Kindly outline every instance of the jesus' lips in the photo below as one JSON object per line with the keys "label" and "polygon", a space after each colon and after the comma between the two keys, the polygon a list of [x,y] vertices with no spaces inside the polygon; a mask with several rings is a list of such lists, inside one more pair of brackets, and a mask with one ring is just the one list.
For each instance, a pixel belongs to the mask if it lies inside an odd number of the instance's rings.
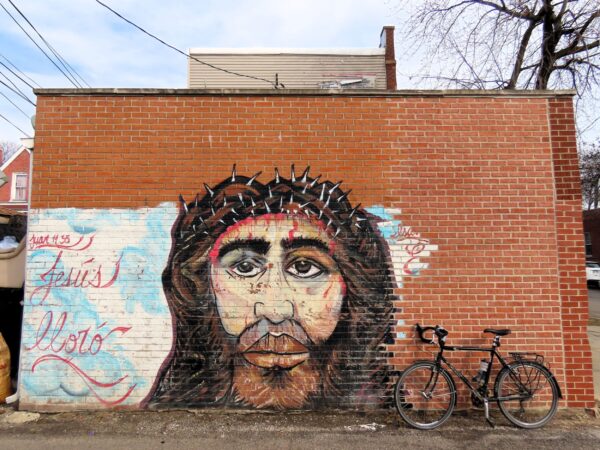
{"label": "jesus' lips", "polygon": [[274,335],[268,332],[243,353],[244,358],[250,363],[256,366],[267,369],[279,368],[290,369],[304,362],[309,356],[309,351],[303,344],[293,337],[285,334]]}

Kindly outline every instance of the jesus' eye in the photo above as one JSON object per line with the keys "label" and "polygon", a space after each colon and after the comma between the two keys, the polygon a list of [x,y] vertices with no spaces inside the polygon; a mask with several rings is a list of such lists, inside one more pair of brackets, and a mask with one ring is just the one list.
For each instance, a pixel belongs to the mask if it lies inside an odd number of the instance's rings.
{"label": "jesus' eye", "polygon": [[325,269],[319,265],[315,262],[308,259],[299,258],[295,260],[287,267],[286,271],[295,277],[300,278],[313,278],[318,276],[325,272]]}
{"label": "jesus' eye", "polygon": [[244,277],[253,277],[257,275],[263,271],[263,267],[256,262],[251,260],[244,260],[234,265],[231,269],[236,275]]}

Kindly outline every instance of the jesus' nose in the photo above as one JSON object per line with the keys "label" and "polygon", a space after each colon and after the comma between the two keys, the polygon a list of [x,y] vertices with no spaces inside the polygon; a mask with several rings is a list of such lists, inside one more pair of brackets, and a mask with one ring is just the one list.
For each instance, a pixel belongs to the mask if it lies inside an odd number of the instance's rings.
{"label": "jesus' nose", "polygon": [[274,323],[279,323],[292,318],[294,314],[294,308],[292,302],[288,300],[271,299],[264,302],[259,301],[254,304],[254,313],[257,318],[265,318]]}

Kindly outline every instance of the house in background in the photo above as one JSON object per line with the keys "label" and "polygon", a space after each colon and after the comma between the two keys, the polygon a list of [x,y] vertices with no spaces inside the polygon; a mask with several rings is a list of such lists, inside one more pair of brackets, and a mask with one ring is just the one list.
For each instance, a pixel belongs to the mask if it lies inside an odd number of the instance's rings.
{"label": "house in background", "polygon": [[[231,49],[195,48],[189,50],[188,81],[188,89],[262,89],[278,87],[289,89],[364,89],[395,90],[397,86],[396,81],[396,65],[394,45],[394,26],[385,26],[381,31],[379,48],[353,49],[251,49],[235,48]],[[230,72],[242,73],[249,76],[241,77]],[[215,70],[213,66],[226,70]]]}
{"label": "house in background", "polygon": [[585,240],[585,247],[586,259],[600,262],[600,209],[589,210],[583,211],[583,220]]}
{"label": "house in background", "polygon": [[0,208],[5,208],[18,211],[27,212],[28,202],[29,178],[31,151],[23,146],[0,166],[0,186]]}

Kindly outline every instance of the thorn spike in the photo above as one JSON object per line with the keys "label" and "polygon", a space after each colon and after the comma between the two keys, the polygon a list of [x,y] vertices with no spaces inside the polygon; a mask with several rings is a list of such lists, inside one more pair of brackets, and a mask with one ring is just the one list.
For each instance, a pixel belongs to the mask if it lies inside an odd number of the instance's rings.
{"label": "thorn spike", "polygon": [[269,198],[273,198],[273,194],[272,193],[271,188],[272,187],[268,186]]}
{"label": "thorn spike", "polygon": [[311,188],[315,186],[318,182],[321,177],[321,175],[318,175],[310,184],[310,186]]}
{"label": "thorn spike", "polygon": [[341,181],[337,183],[328,191],[330,195],[331,194],[342,184],[342,181]]}
{"label": "thorn spike", "polygon": [[352,189],[349,190],[341,195],[341,196],[336,199],[337,202],[340,202],[346,198],[352,191]]}
{"label": "thorn spike", "polygon": [[302,182],[306,183],[307,181],[308,174],[310,170],[310,166],[307,166],[305,170],[302,175]]}
{"label": "thorn spike", "polygon": [[292,183],[296,182],[295,171],[294,164],[291,164],[291,181]]}
{"label": "thorn spike", "polygon": [[305,208],[306,206],[310,204],[310,202],[306,202],[306,203],[300,205],[301,208]]}
{"label": "thorn spike", "polygon": [[188,207],[182,195],[180,193],[179,197],[179,201],[180,201],[182,206],[185,211],[186,215],[189,211],[188,212]]}
{"label": "thorn spike", "polygon": [[293,191],[290,195],[290,199],[289,202],[290,204],[294,202],[294,200]]}
{"label": "thorn spike", "polygon": [[338,228],[335,233],[334,236],[334,238],[338,236],[338,235],[341,231],[341,228]]}
{"label": "thorn spike", "polygon": [[251,178],[246,184],[246,185],[251,186],[254,181],[255,181],[257,177],[261,175],[262,171],[259,171],[253,176]]}
{"label": "thorn spike", "polygon": [[275,179],[276,183],[280,183],[280,176],[278,170],[277,166],[276,168],[275,166]]}
{"label": "thorn spike", "polygon": [[360,203],[354,207],[351,211],[349,215],[349,218],[352,218],[353,214],[354,215],[361,205]]}
{"label": "thorn spike", "polygon": [[256,207],[256,204],[253,198],[251,196],[251,204],[253,208]]}
{"label": "thorn spike", "polygon": [[211,199],[214,195],[214,192],[205,182],[204,186],[207,192],[210,195]]}
{"label": "thorn spike", "polygon": [[194,203],[194,207],[197,208],[198,206],[199,198],[199,194],[197,193],[195,197]]}
{"label": "thorn spike", "polygon": [[281,210],[283,205],[283,197],[280,197],[279,205],[279,209]]}
{"label": "thorn spike", "polygon": [[233,164],[231,180],[232,183],[236,181],[236,164]]}
{"label": "thorn spike", "polygon": [[322,201],[324,200],[325,186],[325,184],[323,184],[322,189],[319,200]]}
{"label": "thorn spike", "polygon": [[333,219],[330,218],[327,224],[327,228],[328,227],[332,224],[333,220]]}
{"label": "thorn spike", "polygon": [[331,195],[328,195],[327,199],[324,205],[324,207],[328,207],[329,206],[330,198],[331,200]]}
{"label": "thorn spike", "polygon": [[271,211],[266,201],[264,201],[264,203],[267,213],[270,213]]}

